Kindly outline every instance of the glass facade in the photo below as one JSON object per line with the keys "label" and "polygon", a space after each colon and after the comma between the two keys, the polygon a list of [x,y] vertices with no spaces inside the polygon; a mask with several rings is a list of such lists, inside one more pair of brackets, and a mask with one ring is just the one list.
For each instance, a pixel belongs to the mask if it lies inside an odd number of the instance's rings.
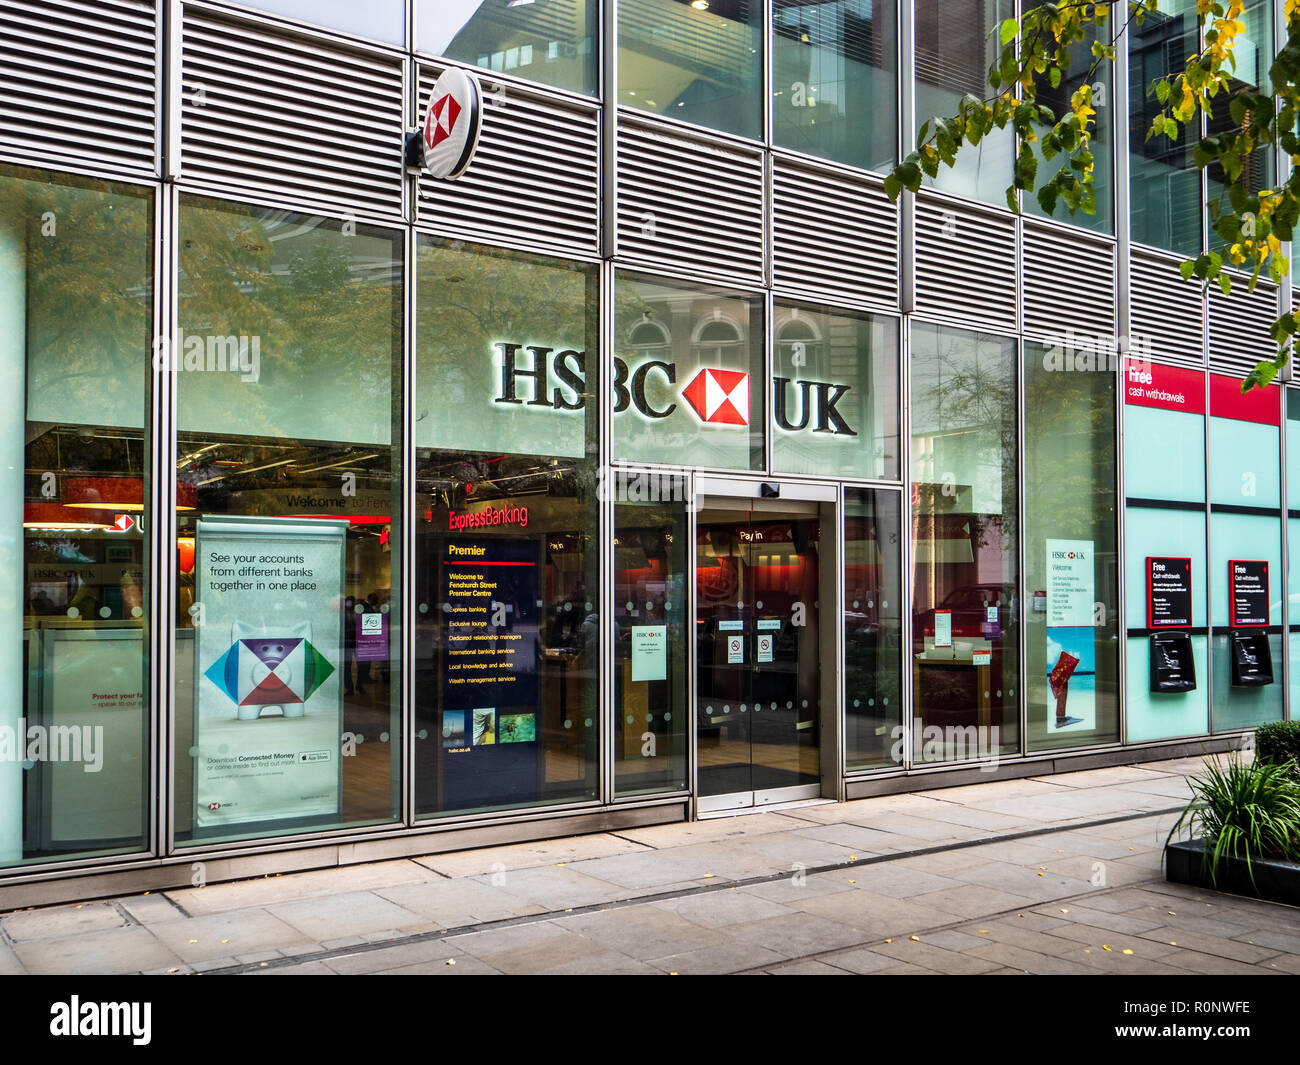
{"label": "glass facade", "polygon": [[750,138],[761,135],[763,3],[759,0],[619,0],[618,98],[621,105]]}
{"label": "glass facade", "polygon": [[595,93],[598,74],[599,34],[598,0],[547,0],[543,3],[514,4],[491,0],[415,0],[416,47],[420,51],[492,71],[582,93]]}
{"label": "glass facade", "polygon": [[895,4],[879,0],[774,0],[772,31],[772,119],[774,143],[790,149],[866,169],[888,170],[897,158],[897,120],[893,103],[897,94],[897,29]]}
{"label": "glass facade", "polygon": [[[10,458],[0,471],[23,502],[2,525],[4,654],[23,695],[0,719],[0,868],[15,874],[102,861],[173,864],[259,847],[307,850],[490,827],[540,837],[549,825],[653,823],[723,808],[865,792],[886,776],[1019,760],[1042,765],[1099,749],[1177,741],[1222,745],[1257,724],[1292,716],[1299,579],[1285,561],[1300,536],[1300,390],[1272,388],[1244,398],[1222,355],[1192,349],[1161,362],[1079,363],[1044,328],[1042,218],[1003,211],[1011,139],[990,136],[926,194],[959,214],[962,196],[992,203],[1007,257],[975,225],[961,231],[972,261],[925,274],[900,227],[898,251],[862,256],[833,227],[851,209],[893,225],[877,187],[901,136],[898,43],[913,31],[918,122],[983,89],[1001,2],[620,0],[617,25],[601,28],[598,1],[410,3],[350,6],[258,3],[260,33],[376,57],[399,89],[445,61],[531,84],[496,110],[463,183],[400,175],[397,154],[344,180],[248,160],[256,135],[239,132],[221,174],[202,163],[206,125],[192,116],[177,183],[105,151],[74,170],[0,165],[0,341]],[[1176,6],[1131,31],[1129,101],[1098,75],[1097,215],[1055,216],[1088,249],[1113,249],[1115,180],[1129,181],[1133,241],[1176,252],[1201,247],[1200,180],[1186,146],[1145,142],[1143,86],[1195,39],[1194,11]],[[765,230],[755,261],[696,260],[680,230],[630,240],[601,217],[626,181],[675,205],[709,193],[644,167],[630,152],[603,166],[602,36],[616,30],[619,107],[693,124],[692,143],[751,166],[756,225]],[[1238,80],[1260,85],[1272,46],[1264,5],[1251,6]],[[361,161],[390,132],[360,116],[338,150]],[[521,182],[505,204],[492,178],[502,166],[537,167],[540,193]],[[1110,107],[1129,109],[1130,152],[1115,159]],[[1184,676],[1162,687],[1163,647],[1185,642]],[[1061,107],[1090,65],[1080,54],[1070,79],[1043,99]],[[1126,320],[1099,285],[1097,321]],[[385,92],[379,68],[347,76]],[[669,166],[675,146],[638,134]],[[1210,312],[1183,336],[1221,329]]]}
{"label": "glass facade", "polygon": [[177,388],[177,454],[175,674],[176,839],[191,844],[393,820],[399,808],[401,580],[392,545],[400,542],[400,425],[392,391],[401,377],[403,277],[401,239],[394,231],[185,196],[179,212],[179,326],[171,348]]}
{"label": "glass facade", "polygon": [[145,531],[152,523],[150,441],[145,429],[152,312],[154,212],[151,195],[131,186],[0,166],[0,369],[5,387],[4,462],[0,465],[11,502],[0,536],[3,670],[15,697],[0,713],[0,866],[144,850],[150,813],[149,554]]}
{"label": "glass facade", "polygon": [[1018,555],[1020,534],[1017,483],[1017,346],[1014,339],[918,323],[912,333],[911,526],[911,637],[914,721],[913,762],[960,760],[1019,748],[1019,632],[1023,610],[1019,590]]}

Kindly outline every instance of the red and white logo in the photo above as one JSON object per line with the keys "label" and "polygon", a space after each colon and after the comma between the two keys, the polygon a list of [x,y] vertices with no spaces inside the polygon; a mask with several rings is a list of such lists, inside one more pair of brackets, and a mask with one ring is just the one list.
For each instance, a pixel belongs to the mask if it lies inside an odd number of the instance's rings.
{"label": "red and white logo", "polygon": [[719,369],[702,369],[683,391],[682,395],[704,423],[747,426],[749,406],[749,376],[747,372]]}
{"label": "red and white logo", "polygon": [[120,513],[115,515],[115,519],[113,525],[114,530],[118,532],[129,532],[136,527],[136,520],[129,515]]}
{"label": "red and white logo", "polygon": [[436,178],[455,180],[466,171],[475,153],[481,128],[482,96],[478,79],[471,73],[450,67],[439,77],[433,89],[422,135],[425,167]]}

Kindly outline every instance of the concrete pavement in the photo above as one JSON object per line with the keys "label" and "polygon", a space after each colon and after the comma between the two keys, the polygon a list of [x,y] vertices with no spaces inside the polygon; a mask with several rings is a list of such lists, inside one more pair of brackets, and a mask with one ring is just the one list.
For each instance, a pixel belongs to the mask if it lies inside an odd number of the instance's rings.
{"label": "concrete pavement", "polygon": [[1201,759],[1182,759],[831,804],[810,803],[762,813],[316,871],[9,913],[0,918],[0,973],[141,973],[190,974],[485,973],[1027,973],[1230,974],[1300,973],[1300,909],[1166,884],[1161,867],[1162,842],[1188,795],[1185,775],[1201,769]]}

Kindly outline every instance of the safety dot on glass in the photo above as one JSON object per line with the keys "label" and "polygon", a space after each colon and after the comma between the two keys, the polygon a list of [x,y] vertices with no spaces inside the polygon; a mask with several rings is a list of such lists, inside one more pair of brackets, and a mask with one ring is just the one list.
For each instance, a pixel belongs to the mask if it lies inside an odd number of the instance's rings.
{"label": "safety dot on glass", "polygon": [[1002,692],[1001,690],[997,690],[996,695],[999,698],[1003,697],[1002,696]]}
{"label": "safety dot on glass", "polygon": [[444,613],[451,613],[451,607],[450,603],[446,602],[442,604],[442,609]]}
{"label": "safety dot on glass", "polygon": [[390,609],[390,604],[386,602],[381,604],[379,609],[381,613],[385,614],[389,613]]}
{"label": "safety dot on glass", "polygon": [[626,719],[626,723],[631,724],[633,723],[634,719],[632,715],[627,715]]}
{"label": "safety dot on glass", "polygon": [[631,612],[634,608],[634,602],[628,601],[625,606],[626,611]]}
{"label": "safety dot on glass", "polygon": [[[417,733],[417,738],[421,740],[427,739],[428,735],[428,729],[420,729]],[[444,735],[450,735],[450,726],[444,731]]]}
{"label": "safety dot on glass", "polygon": [[744,602],[740,600],[737,604],[737,609],[744,609]]}
{"label": "safety dot on glass", "polygon": [[722,710],[723,714],[729,714],[730,710],[730,705],[725,703]]}
{"label": "safety dot on glass", "polygon": [[358,602],[354,606],[354,612],[357,614],[362,614],[365,608],[363,603]]}
{"label": "safety dot on glass", "polygon": [[807,708],[808,704],[808,700],[804,699],[803,701],[802,699],[802,708]]}
{"label": "safety dot on glass", "polygon": [[361,744],[365,742],[365,738],[363,734],[357,733],[355,737],[355,741],[357,744]]}
{"label": "safety dot on glass", "polygon": [[427,603],[421,602],[418,606],[418,611],[422,614],[427,613],[429,608]]}
{"label": "safety dot on glass", "polygon": [[389,742],[389,733],[385,731],[380,733],[380,742],[385,743]]}
{"label": "safety dot on glass", "polygon": [[111,616],[111,609],[107,606],[101,606],[98,612],[101,618],[107,618]]}
{"label": "safety dot on glass", "polygon": [[859,607],[859,601],[855,599],[852,604],[853,608],[855,608],[855,609]]}
{"label": "safety dot on glass", "polygon": [[786,706],[787,709],[793,709],[793,702],[791,701],[787,701]]}
{"label": "safety dot on glass", "polygon": [[883,698],[882,701],[882,705],[886,707],[889,703],[889,699],[887,698]]}
{"label": "safety dot on glass", "polygon": [[706,715],[713,715],[713,708],[711,705],[706,707]]}
{"label": "safety dot on glass", "polygon": [[868,608],[872,608],[874,607],[874,603],[872,600],[868,600],[867,605]]}
{"label": "safety dot on glass", "polygon": [[665,610],[672,610],[672,604],[670,600],[665,600],[664,605]]}
{"label": "safety dot on glass", "polygon": [[670,711],[664,714],[664,721],[671,721],[672,716]]}
{"label": "safety dot on glass", "polygon": [[188,750],[188,756],[193,757],[197,757],[199,754],[199,748],[196,746],[191,746]]}
{"label": "safety dot on glass", "polygon": [[566,602],[564,605],[564,611],[569,613],[572,609],[572,603]]}
{"label": "safety dot on glass", "polygon": [[653,722],[653,714],[646,714],[646,723],[649,724]]}
{"label": "safety dot on glass", "polygon": [[875,707],[875,701],[874,697],[868,699],[868,707]]}
{"label": "safety dot on glass", "polygon": [[755,605],[757,609],[763,609],[763,603],[760,599]]}
{"label": "safety dot on glass", "polygon": [[565,720],[562,726],[566,729],[570,729],[572,726],[572,720]]}
{"label": "safety dot on glass", "polygon": [[131,617],[138,618],[142,616],[143,612],[142,607],[138,606],[134,606],[131,610]]}
{"label": "safety dot on glass", "polygon": [[819,609],[819,601],[815,600],[813,606],[814,604],[814,609]]}
{"label": "safety dot on glass", "polygon": [[1014,698],[1015,694],[1014,690],[1008,690],[1008,696]]}
{"label": "safety dot on glass", "polygon": [[536,601],[536,606],[540,608],[543,607],[544,603],[543,600],[539,599],[537,600]]}
{"label": "safety dot on glass", "polygon": [[986,699],[990,697],[990,693],[987,689],[984,693],[984,698],[987,698]]}
{"label": "safety dot on glass", "polygon": [[887,609],[888,609],[888,602],[886,601],[882,601],[882,608]]}
{"label": "safety dot on glass", "polygon": [[771,704],[771,709],[774,710],[778,709],[778,704],[774,700]]}
{"label": "safety dot on glass", "polygon": [[854,708],[859,708],[860,706],[860,700],[856,699],[854,699],[853,704]]}
{"label": "safety dot on glass", "polygon": [[66,612],[67,616],[71,618],[76,618],[80,616],[80,612],[78,608],[74,607],[69,607]]}
{"label": "safety dot on glass", "polygon": [[593,722],[591,718],[586,718],[584,722],[585,727],[591,727]]}
{"label": "safety dot on glass", "polygon": [[590,612],[593,608],[592,602],[589,601],[585,603],[584,609]]}
{"label": "safety dot on glass", "polygon": [[747,712],[747,704],[740,704],[739,711],[743,713]]}

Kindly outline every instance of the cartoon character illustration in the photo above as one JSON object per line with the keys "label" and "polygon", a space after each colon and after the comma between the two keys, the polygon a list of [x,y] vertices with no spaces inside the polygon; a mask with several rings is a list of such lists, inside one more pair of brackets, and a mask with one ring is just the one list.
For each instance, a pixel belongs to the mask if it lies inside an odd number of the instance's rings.
{"label": "cartoon character illustration", "polygon": [[335,670],[312,644],[310,622],[268,630],[236,621],[232,625],[231,647],[205,672],[206,676],[233,701],[239,721],[252,721],[270,717],[297,718],[304,716],[308,699]]}

